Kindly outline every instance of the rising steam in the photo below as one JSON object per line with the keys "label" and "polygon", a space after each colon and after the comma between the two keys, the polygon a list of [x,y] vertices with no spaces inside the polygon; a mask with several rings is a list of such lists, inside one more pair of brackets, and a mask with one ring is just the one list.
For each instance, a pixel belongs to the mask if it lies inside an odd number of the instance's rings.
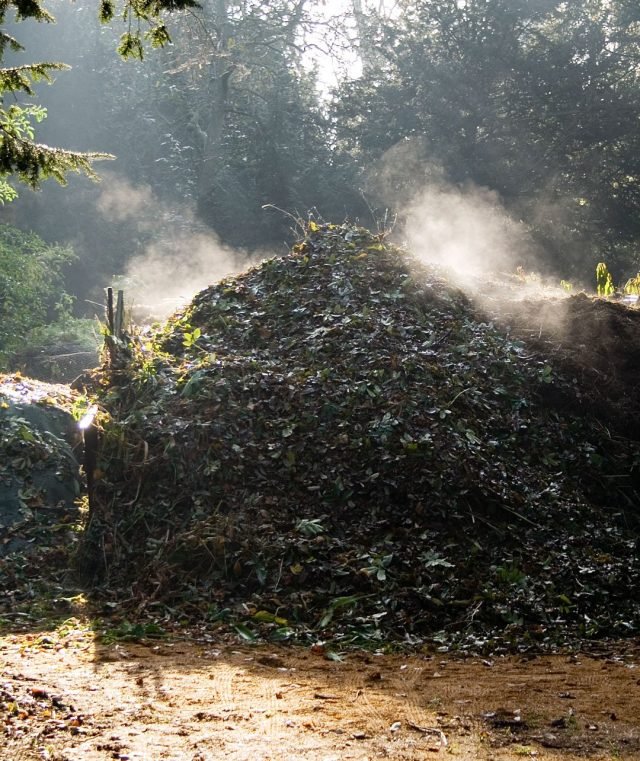
{"label": "rising steam", "polygon": [[132,290],[139,312],[155,319],[162,319],[190,301],[195,294],[223,277],[239,271],[242,267],[235,253],[221,245],[212,234],[197,233],[190,235],[182,235],[150,244],[143,255],[135,257],[129,262],[126,272],[126,281]]}
{"label": "rising steam", "polygon": [[112,222],[131,224],[133,233],[145,242],[142,253],[130,259],[122,276],[116,278],[117,284],[125,290],[128,303],[134,303],[134,318],[139,319],[163,319],[188,302],[196,293],[225,276],[237,272],[247,266],[248,257],[221,244],[215,235],[198,221],[190,208],[170,206],[157,198],[149,187],[135,185],[109,174],[104,180],[104,189],[98,201],[98,211]]}
{"label": "rising steam", "polygon": [[389,207],[400,210],[401,234],[409,250],[423,261],[447,268],[459,283],[466,286],[489,274],[513,273],[519,265],[530,266],[536,261],[534,244],[524,224],[516,219],[504,208],[497,192],[469,183],[458,185],[448,181],[444,167],[431,159],[429,143],[423,138],[413,137],[402,140],[390,148],[369,174],[368,183],[376,197]]}
{"label": "rising steam", "polygon": [[501,204],[496,192],[470,185],[462,189],[441,184],[424,188],[414,199],[406,212],[406,226],[404,231],[409,249],[422,260],[443,266],[455,272],[456,279],[464,282],[473,281],[490,273],[512,272],[531,254],[533,246],[523,225],[512,219]]}
{"label": "rising steam", "polygon": [[151,189],[146,186],[134,186],[129,181],[118,176],[111,172],[105,171],[102,175],[102,181],[101,192],[97,204],[98,211],[105,217],[116,222],[135,221],[140,230],[151,230],[154,223],[155,217],[153,213],[159,205]]}

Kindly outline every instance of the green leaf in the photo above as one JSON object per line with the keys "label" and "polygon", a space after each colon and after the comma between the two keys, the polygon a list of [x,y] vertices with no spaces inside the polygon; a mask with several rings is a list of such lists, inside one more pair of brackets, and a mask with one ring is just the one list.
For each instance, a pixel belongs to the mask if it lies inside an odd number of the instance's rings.
{"label": "green leaf", "polygon": [[356,604],[363,597],[360,595],[352,595],[350,596],[342,596],[334,599],[324,612],[318,624],[319,628],[323,628],[329,624],[333,618],[336,611],[342,608],[350,607]]}
{"label": "green leaf", "polygon": [[265,610],[260,610],[251,617],[256,620],[261,622],[272,623],[276,623],[282,626],[288,625],[287,619],[279,617]]}
{"label": "green leaf", "polygon": [[241,638],[247,641],[254,642],[258,639],[255,633],[251,631],[248,627],[242,624],[234,624],[233,627]]}
{"label": "green leaf", "polygon": [[449,562],[436,552],[432,550],[428,550],[419,557],[424,564],[425,568],[431,568],[438,567],[449,568],[453,567],[453,564]]}
{"label": "green leaf", "polygon": [[324,533],[326,530],[322,524],[320,518],[314,519],[300,519],[296,525],[295,530],[304,536],[311,537]]}
{"label": "green leaf", "polygon": [[163,24],[158,24],[146,33],[146,38],[150,41],[153,48],[160,48],[171,42],[171,39],[167,27]]}

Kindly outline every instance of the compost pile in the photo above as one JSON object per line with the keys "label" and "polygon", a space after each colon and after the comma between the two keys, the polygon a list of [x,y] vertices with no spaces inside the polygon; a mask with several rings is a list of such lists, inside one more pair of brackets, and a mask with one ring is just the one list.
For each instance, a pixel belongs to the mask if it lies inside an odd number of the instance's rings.
{"label": "compost pile", "polygon": [[[288,256],[276,258],[200,292],[186,310],[137,345],[133,359],[106,376],[102,403],[110,418],[104,424],[99,483],[89,535],[96,544],[84,553],[85,570],[103,574],[105,592],[156,616],[208,621],[211,628],[230,620],[246,636],[334,638],[345,643],[394,640],[479,646],[485,643],[527,646],[638,632],[640,601],[630,593],[640,580],[637,534],[637,446],[607,430],[603,420],[579,413],[583,393],[578,379],[497,328],[439,273],[360,227],[313,224]],[[543,401],[549,388],[574,401],[572,411]]]}
{"label": "compost pile", "polygon": [[510,334],[520,337],[569,375],[576,378],[582,392],[579,401],[574,395],[562,396],[561,389],[547,388],[546,398],[580,413],[588,410],[622,435],[634,438],[640,426],[640,397],[636,392],[638,373],[640,369],[640,309],[632,308],[610,299],[592,298],[583,292],[569,298],[528,298],[523,300],[483,299],[483,305]]}
{"label": "compost pile", "polygon": [[80,486],[79,457],[80,443],[73,412],[80,407],[79,397],[64,386],[42,383],[18,375],[0,375],[0,627],[26,625],[47,610],[56,607],[65,594],[65,578],[70,568],[70,554],[80,534],[81,517],[79,500]]}

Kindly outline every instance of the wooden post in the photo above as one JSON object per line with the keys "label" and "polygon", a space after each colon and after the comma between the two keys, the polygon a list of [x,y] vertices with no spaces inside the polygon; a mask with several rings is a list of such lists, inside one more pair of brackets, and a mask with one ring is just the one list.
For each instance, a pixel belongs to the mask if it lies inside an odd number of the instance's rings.
{"label": "wooden post", "polygon": [[106,288],[106,309],[107,331],[105,338],[105,345],[112,368],[115,365],[118,358],[118,353],[122,354],[125,336],[124,323],[124,294],[122,290],[118,290],[116,304],[114,310],[114,291],[112,287]]}
{"label": "wooden post", "polygon": [[122,290],[118,290],[117,295],[117,300],[114,321],[114,332],[116,339],[122,339],[124,331],[124,296]]}
{"label": "wooden post", "polygon": [[114,313],[113,292],[113,288],[109,286],[106,290],[107,301],[106,306],[106,313],[107,325],[110,335],[114,335]]}

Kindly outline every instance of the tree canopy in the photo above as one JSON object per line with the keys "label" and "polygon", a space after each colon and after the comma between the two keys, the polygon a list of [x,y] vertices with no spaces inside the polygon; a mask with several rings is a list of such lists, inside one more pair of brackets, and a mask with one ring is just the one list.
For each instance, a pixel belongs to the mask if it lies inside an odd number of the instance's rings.
{"label": "tree canopy", "polygon": [[[62,62],[40,62],[0,69],[0,203],[17,197],[16,191],[7,181],[7,177],[14,175],[33,188],[37,188],[43,180],[51,177],[64,184],[66,174],[71,171],[84,172],[91,177],[95,176],[92,167],[93,160],[111,158],[106,153],[69,151],[36,142],[34,124],[42,121],[46,116],[46,110],[36,104],[21,105],[17,102],[6,104],[10,96],[21,93],[33,96],[32,84],[43,80],[51,82],[53,72],[67,68]],[[122,56],[142,58],[145,39],[153,46],[160,46],[171,40],[163,19],[164,13],[197,6],[195,0],[127,0],[119,4],[109,0],[100,0],[99,17],[104,22],[111,21],[118,11],[127,25],[117,49]],[[13,9],[17,21],[31,19],[45,23],[52,23],[55,19],[40,0],[0,0],[0,24],[4,24],[9,11]],[[17,39],[0,29],[0,60],[7,49],[17,51],[24,48]]]}
{"label": "tree canopy", "polygon": [[524,218],[552,257],[564,256],[568,247],[584,258],[585,248],[620,248],[638,238],[640,219],[638,210],[640,83],[638,65],[640,50],[640,13],[636,4],[621,0],[568,1],[467,0],[463,2],[401,2],[402,12],[392,20],[380,21],[370,43],[376,46],[378,65],[368,69],[360,79],[345,83],[336,102],[335,121],[337,137],[371,164],[393,146],[410,139],[417,143],[423,164],[437,163],[453,183],[470,182],[493,189],[517,217]]}
{"label": "tree canopy", "polygon": [[[23,35],[26,48],[38,51],[44,62],[3,69],[0,169],[6,180],[12,173],[36,187],[48,175],[62,181],[69,169],[90,173],[93,161],[107,153],[118,155],[114,171],[121,180],[150,191],[166,207],[189,205],[202,225],[228,244],[250,250],[279,245],[289,234],[290,219],[276,210],[340,221],[346,217],[369,223],[372,209],[402,214],[412,195],[436,177],[453,188],[484,187],[529,232],[551,270],[569,278],[606,259],[618,277],[634,275],[640,265],[639,158],[640,78],[640,10],[630,1],[404,0],[385,13],[384,4],[356,0],[334,19],[319,0],[216,0],[197,8],[192,0],[152,3],[141,0],[96,5],[99,17],[108,24],[87,31],[90,15],[66,3],[50,0],[57,19],[57,45],[40,45],[32,26]],[[40,232],[87,246],[80,260],[104,251],[94,277],[120,269],[124,250],[132,255],[149,243],[150,232],[96,222],[96,197],[86,190],[59,195],[50,189],[23,214]],[[318,71],[310,63],[312,50],[324,49],[324,67],[337,66],[338,82],[330,95],[317,87]],[[5,2],[0,20],[12,9],[19,18],[39,18],[38,30],[49,29],[49,16],[40,3]],[[30,96],[34,83],[57,74],[61,57],[74,68],[50,92],[38,90],[38,106],[9,97]],[[189,215],[172,211],[155,231],[159,236],[192,222]],[[35,141],[35,126],[47,111],[69,114],[65,122],[38,124],[41,143]],[[23,27],[2,37],[7,54],[14,50]],[[125,69],[113,48],[130,60]]]}

